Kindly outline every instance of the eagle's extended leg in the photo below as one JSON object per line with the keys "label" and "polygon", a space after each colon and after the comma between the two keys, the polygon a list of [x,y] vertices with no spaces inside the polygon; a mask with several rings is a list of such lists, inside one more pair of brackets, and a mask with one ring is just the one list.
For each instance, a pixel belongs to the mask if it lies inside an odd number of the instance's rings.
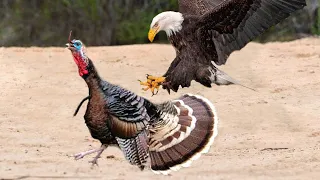
{"label": "eagle's extended leg", "polygon": [[[157,77],[150,75],[147,74],[147,81],[145,82],[143,82],[139,80],[140,81],[140,85],[147,86],[142,90],[146,91],[150,89],[152,93],[152,95],[156,95],[158,93],[159,87],[163,83],[165,82],[165,77]],[[153,91],[157,90],[156,93]]]}

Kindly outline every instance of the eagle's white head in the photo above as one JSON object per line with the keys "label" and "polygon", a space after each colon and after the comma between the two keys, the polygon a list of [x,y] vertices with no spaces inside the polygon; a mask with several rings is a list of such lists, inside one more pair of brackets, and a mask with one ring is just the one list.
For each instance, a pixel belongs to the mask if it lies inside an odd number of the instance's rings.
{"label": "eagle's white head", "polygon": [[157,33],[162,30],[166,32],[167,36],[170,36],[175,33],[181,30],[182,28],[182,23],[184,19],[182,14],[178,12],[171,11],[167,11],[159,14],[153,18],[148,35],[149,40],[152,42]]}

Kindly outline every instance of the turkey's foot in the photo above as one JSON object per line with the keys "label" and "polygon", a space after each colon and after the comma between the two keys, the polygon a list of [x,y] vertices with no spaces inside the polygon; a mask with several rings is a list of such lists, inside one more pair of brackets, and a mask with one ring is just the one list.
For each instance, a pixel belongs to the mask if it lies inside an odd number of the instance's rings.
{"label": "turkey's foot", "polygon": [[93,164],[91,165],[98,165],[97,162],[98,158],[100,158],[100,156],[107,147],[106,145],[102,145],[100,148],[87,151],[83,152],[81,152],[77,154],[74,155],[76,161],[77,160],[78,160],[86,156],[87,155],[95,153],[97,153],[97,154],[92,161],[88,161],[91,163]]}
{"label": "turkey's foot", "polygon": [[97,165],[98,167],[97,159],[98,161],[98,157],[99,159],[101,155],[106,148],[105,144],[104,146],[103,144],[100,151],[98,151],[97,155],[93,158],[94,159],[88,162],[93,164],[92,165],[92,166]]}
{"label": "turkey's foot", "polygon": [[[165,77],[157,77],[150,75],[147,74],[146,77],[147,77],[147,81],[145,82],[143,82],[139,80],[140,84],[140,85],[145,86],[147,87],[143,88],[141,89],[145,91],[146,91],[150,89],[152,93],[152,96],[157,94],[159,90],[160,85],[165,82]],[[156,93],[155,91],[156,89]]]}

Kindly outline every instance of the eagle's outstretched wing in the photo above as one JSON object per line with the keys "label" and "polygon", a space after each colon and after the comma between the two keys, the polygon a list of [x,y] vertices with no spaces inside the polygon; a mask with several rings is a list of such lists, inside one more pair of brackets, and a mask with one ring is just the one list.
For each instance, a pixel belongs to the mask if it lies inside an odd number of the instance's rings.
{"label": "eagle's outstretched wing", "polygon": [[180,0],[178,1],[179,5],[179,12],[183,14],[197,15],[201,15],[212,9],[220,4],[226,0]]}
{"label": "eagle's outstretched wing", "polygon": [[198,34],[206,34],[210,32],[216,53],[218,54],[218,58],[215,64],[220,65],[225,64],[229,56],[233,51],[241,49],[249,42],[261,34],[269,28],[284,19],[288,17],[291,13],[303,8],[306,4],[306,0],[226,0],[211,10],[202,15],[201,19],[198,25],[201,32]]}

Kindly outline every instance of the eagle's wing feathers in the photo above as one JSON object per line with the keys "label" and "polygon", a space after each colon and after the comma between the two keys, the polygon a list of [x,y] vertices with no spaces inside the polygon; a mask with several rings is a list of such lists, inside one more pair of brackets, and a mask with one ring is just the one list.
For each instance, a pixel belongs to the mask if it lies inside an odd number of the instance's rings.
{"label": "eagle's wing feathers", "polygon": [[225,64],[228,57],[233,51],[241,49],[249,42],[277,23],[286,18],[293,12],[304,7],[306,4],[305,0],[228,0],[220,4],[210,11],[202,15],[200,22],[199,20],[200,31],[206,31],[206,33],[210,32],[215,46],[215,50],[218,55],[218,59],[215,63],[219,65]]}
{"label": "eagle's wing feathers", "polygon": [[210,10],[224,1],[226,0],[180,0],[178,1],[179,5],[179,12],[183,14],[196,15],[201,15]]}

